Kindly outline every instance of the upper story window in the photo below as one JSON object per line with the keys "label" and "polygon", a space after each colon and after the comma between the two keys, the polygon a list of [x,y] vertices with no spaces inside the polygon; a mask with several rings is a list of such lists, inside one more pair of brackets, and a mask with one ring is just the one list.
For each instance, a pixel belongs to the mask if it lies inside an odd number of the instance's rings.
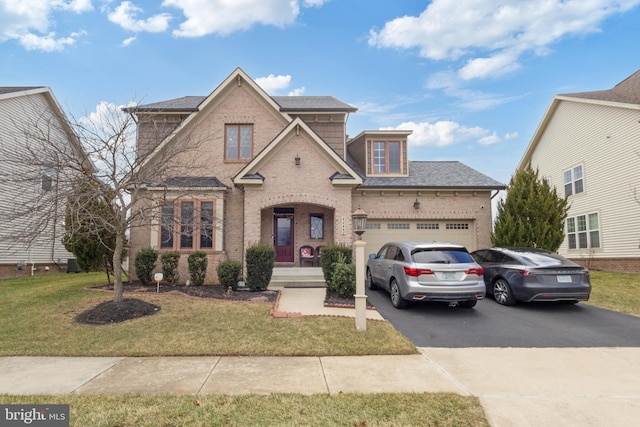
{"label": "upper story window", "polygon": [[225,153],[225,159],[232,161],[241,161],[250,160],[252,156],[253,125],[247,124],[229,124],[225,126],[225,138],[226,142]]}
{"label": "upper story window", "polygon": [[373,173],[378,174],[385,174],[402,173],[401,161],[402,159],[401,150],[401,143],[398,141],[373,141]]}
{"label": "upper story window", "polygon": [[568,196],[581,193],[584,191],[584,186],[583,169],[582,165],[579,165],[567,170],[563,172],[564,181],[565,195]]}

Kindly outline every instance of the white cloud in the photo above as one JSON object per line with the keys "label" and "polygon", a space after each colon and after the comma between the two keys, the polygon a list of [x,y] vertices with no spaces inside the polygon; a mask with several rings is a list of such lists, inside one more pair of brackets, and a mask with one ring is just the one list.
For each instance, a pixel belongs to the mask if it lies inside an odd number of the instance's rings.
{"label": "white cloud", "polygon": [[143,10],[132,3],[128,1],[124,1],[114,10],[109,13],[108,16],[109,20],[127,30],[137,32],[145,31],[148,32],[161,32],[166,31],[172,18],[170,14],[165,13],[154,15],[146,19],[136,19],[137,15]]}
{"label": "white cloud", "polygon": [[[278,27],[283,27],[293,23],[299,14],[299,0],[164,0],[162,6],[170,6],[181,9],[186,19],[173,34],[179,37],[196,37],[211,34],[227,35],[233,32],[250,28],[254,24],[272,25]],[[313,1],[313,5],[321,5],[320,1]]]}
{"label": "white cloud", "polygon": [[[260,77],[255,79],[255,82],[270,95],[274,95],[288,88],[291,82],[292,77],[289,75],[277,75],[271,74],[265,77]],[[288,96],[300,96],[305,92],[306,88],[305,87],[301,87],[289,91]]]}
{"label": "white cloud", "polygon": [[465,142],[474,141],[482,145],[490,145],[494,144],[517,137],[517,133],[508,133],[501,137],[494,131],[492,134],[489,130],[479,127],[468,127],[452,121],[420,122],[409,121],[392,128],[381,128],[383,129],[412,130],[413,132],[408,138],[409,146],[413,148],[433,147],[437,148],[449,146]]}
{"label": "white cloud", "polygon": [[136,40],[138,38],[135,36],[131,37],[130,37],[124,40],[123,39],[122,46],[126,47],[127,46],[128,46]]}
{"label": "white cloud", "polygon": [[263,89],[268,93],[274,93],[280,90],[287,88],[290,84],[292,76],[288,75],[277,75],[271,74],[266,77],[260,77],[255,79],[255,82]]}
{"label": "white cloud", "polygon": [[93,7],[90,0],[73,0],[69,1],[57,0],[0,0],[0,42],[11,40],[16,40],[24,47],[29,50],[40,50],[48,52],[62,50],[66,46],[73,45],[79,36],[86,34],[82,31],[74,32],[67,36],[57,36],[55,32],[49,31],[54,22],[54,14],[61,11],[79,13],[90,11]]}
{"label": "white cloud", "polygon": [[82,32],[80,33],[73,33],[68,37],[56,38],[54,33],[50,33],[45,36],[40,36],[30,33],[19,36],[19,42],[26,50],[36,50],[48,52],[56,51],[60,51],[64,49],[64,47],[75,44],[77,38],[87,33]]}
{"label": "white cloud", "polygon": [[522,54],[529,52],[541,55],[549,51],[551,45],[568,36],[597,32],[602,21],[614,14],[621,13],[640,4],[640,0],[505,0],[498,2],[494,0],[433,0],[420,15],[400,17],[386,23],[381,30],[370,30],[369,45],[385,48],[417,49],[420,56],[431,59],[454,61],[466,58],[466,64],[459,69],[458,77],[464,80],[497,76],[519,69],[518,60]]}

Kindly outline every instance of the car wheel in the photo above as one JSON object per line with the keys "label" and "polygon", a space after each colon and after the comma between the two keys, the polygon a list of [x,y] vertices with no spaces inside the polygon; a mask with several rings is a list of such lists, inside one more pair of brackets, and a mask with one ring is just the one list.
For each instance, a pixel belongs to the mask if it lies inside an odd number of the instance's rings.
{"label": "car wheel", "polygon": [[494,282],[493,289],[493,294],[495,299],[499,304],[504,305],[514,305],[516,302],[509,285],[507,281],[503,279],[499,279]]}
{"label": "car wheel", "polygon": [[392,304],[395,308],[400,309],[407,307],[408,302],[402,298],[398,284],[396,280],[392,279],[390,286],[390,296]]}
{"label": "car wheel", "polygon": [[368,289],[372,290],[376,290],[378,288],[376,284],[373,281],[372,275],[370,270],[368,269],[367,268],[366,280]]}
{"label": "car wheel", "polygon": [[466,308],[472,308],[476,306],[477,300],[464,300],[466,301],[461,301],[458,303],[459,307]]}

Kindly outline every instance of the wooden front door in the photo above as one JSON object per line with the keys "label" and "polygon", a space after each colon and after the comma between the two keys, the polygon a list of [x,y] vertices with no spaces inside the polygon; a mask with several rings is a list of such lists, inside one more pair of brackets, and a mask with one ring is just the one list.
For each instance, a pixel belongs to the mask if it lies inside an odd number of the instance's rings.
{"label": "wooden front door", "polygon": [[274,216],[274,243],[276,254],[275,262],[294,262],[294,243],[293,239],[294,233],[294,221],[292,216]]}

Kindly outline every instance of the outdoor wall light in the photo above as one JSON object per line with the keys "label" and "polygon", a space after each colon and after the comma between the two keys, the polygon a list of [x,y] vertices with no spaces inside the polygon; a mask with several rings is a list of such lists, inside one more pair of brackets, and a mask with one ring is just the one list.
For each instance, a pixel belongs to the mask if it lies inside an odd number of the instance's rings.
{"label": "outdoor wall light", "polygon": [[420,202],[416,199],[413,205],[414,209],[420,209]]}
{"label": "outdoor wall light", "polygon": [[295,164],[296,166],[300,166],[301,162],[301,157],[300,159],[299,155],[296,155],[295,160]]}

